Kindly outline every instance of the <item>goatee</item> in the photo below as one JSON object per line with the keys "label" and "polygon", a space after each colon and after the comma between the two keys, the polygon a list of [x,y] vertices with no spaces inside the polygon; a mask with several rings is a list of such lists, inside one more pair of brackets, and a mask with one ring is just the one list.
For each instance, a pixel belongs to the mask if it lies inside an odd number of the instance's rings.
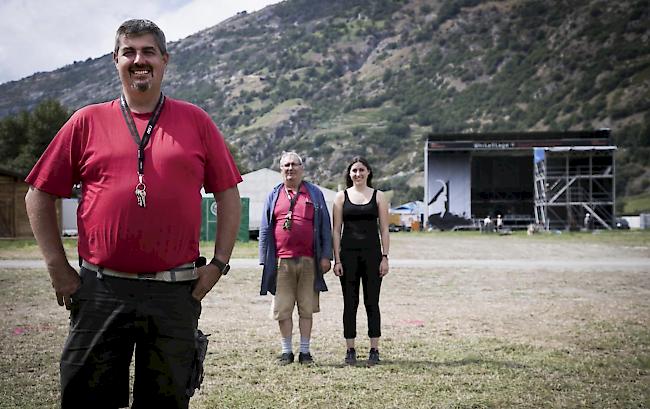
{"label": "goatee", "polygon": [[145,92],[149,90],[150,86],[151,85],[147,82],[138,82],[133,84],[133,88],[134,88],[141,92]]}

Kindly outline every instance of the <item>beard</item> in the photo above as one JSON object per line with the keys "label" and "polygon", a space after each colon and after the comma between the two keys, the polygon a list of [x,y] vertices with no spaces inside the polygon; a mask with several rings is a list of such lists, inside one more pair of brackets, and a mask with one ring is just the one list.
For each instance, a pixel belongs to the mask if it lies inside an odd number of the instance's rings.
{"label": "beard", "polygon": [[141,92],[145,92],[149,90],[151,87],[151,83],[148,81],[136,81],[132,83],[132,88]]}

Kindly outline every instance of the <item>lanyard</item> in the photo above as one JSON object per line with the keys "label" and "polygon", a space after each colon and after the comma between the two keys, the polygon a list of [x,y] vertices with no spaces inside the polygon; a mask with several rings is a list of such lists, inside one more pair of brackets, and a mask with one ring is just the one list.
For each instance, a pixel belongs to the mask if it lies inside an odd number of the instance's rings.
{"label": "lanyard", "polygon": [[165,96],[161,93],[160,97],[143,135],[141,139],[139,135],[134,121],[131,114],[131,111],[123,95],[120,98],[120,104],[122,113],[131,134],[135,142],[138,146],[138,175],[143,176],[144,174],[144,150],[150,139],[163,107]]}
{"label": "lanyard", "polygon": [[138,180],[135,190],[136,197],[138,206],[143,208],[146,207],[146,185],[144,182],[144,160],[145,158],[144,151],[150,139],[163,107],[165,98],[162,92],[152,115],[141,139],[139,135],[129,107],[124,96],[120,95],[120,105],[122,113],[128,128],[135,142],[138,146],[137,156],[138,160],[137,168]]}
{"label": "lanyard", "polygon": [[295,195],[292,198],[290,195],[288,190],[285,185],[285,192],[289,200],[290,204],[289,212],[292,212],[296,204],[298,197],[298,196],[301,192],[300,191],[300,185],[298,188]]}
{"label": "lanyard", "polygon": [[286,216],[285,220],[283,224],[283,230],[291,230],[292,224],[292,218],[293,210],[296,204],[299,194],[301,193],[300,190],[302,183],[298,186],[296,193],[293,198],[289,195],[288,188],[284,187],[285,192],[290,203],[289,210]]}

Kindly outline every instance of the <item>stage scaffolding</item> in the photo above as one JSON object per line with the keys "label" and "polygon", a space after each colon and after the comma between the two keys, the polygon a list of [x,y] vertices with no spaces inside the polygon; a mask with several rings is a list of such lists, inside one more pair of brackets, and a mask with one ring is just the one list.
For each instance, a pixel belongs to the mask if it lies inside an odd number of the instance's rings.
{"label": "stage scaffolding", "polygon": [[534,193],[535,221],[547,230],[611,229],[615,226],[615,185],[614,181],[615,167],[614,154],[616,146],[562,146],[560,147],[544,147],[534,148]]}

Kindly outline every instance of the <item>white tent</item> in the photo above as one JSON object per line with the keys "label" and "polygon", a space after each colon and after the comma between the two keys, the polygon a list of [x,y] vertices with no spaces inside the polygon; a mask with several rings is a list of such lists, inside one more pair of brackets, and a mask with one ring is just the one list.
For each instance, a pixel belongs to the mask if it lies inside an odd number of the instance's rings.
{"label": "white tent", "polygon": [[411,226],[412,222],[416,221],[420,221],[424,216],[425,208],[424,202],[420,201],[412,201],[389,209],[389,214],[399,214],[403,226]]}
{"label": "white tent", "polygon": [[[264,168],[242,175],[243,181],[238,185],[240,196],[249,198],[249,230],[257,232],[259,231],[260,224],[265,201],[271,190],[277,185],[282,182],[282,177],[280,173],[276,171],[266,168]],[[323,193],[331,218],[333,202],[336,192],[332,190],[318,186]]]}

